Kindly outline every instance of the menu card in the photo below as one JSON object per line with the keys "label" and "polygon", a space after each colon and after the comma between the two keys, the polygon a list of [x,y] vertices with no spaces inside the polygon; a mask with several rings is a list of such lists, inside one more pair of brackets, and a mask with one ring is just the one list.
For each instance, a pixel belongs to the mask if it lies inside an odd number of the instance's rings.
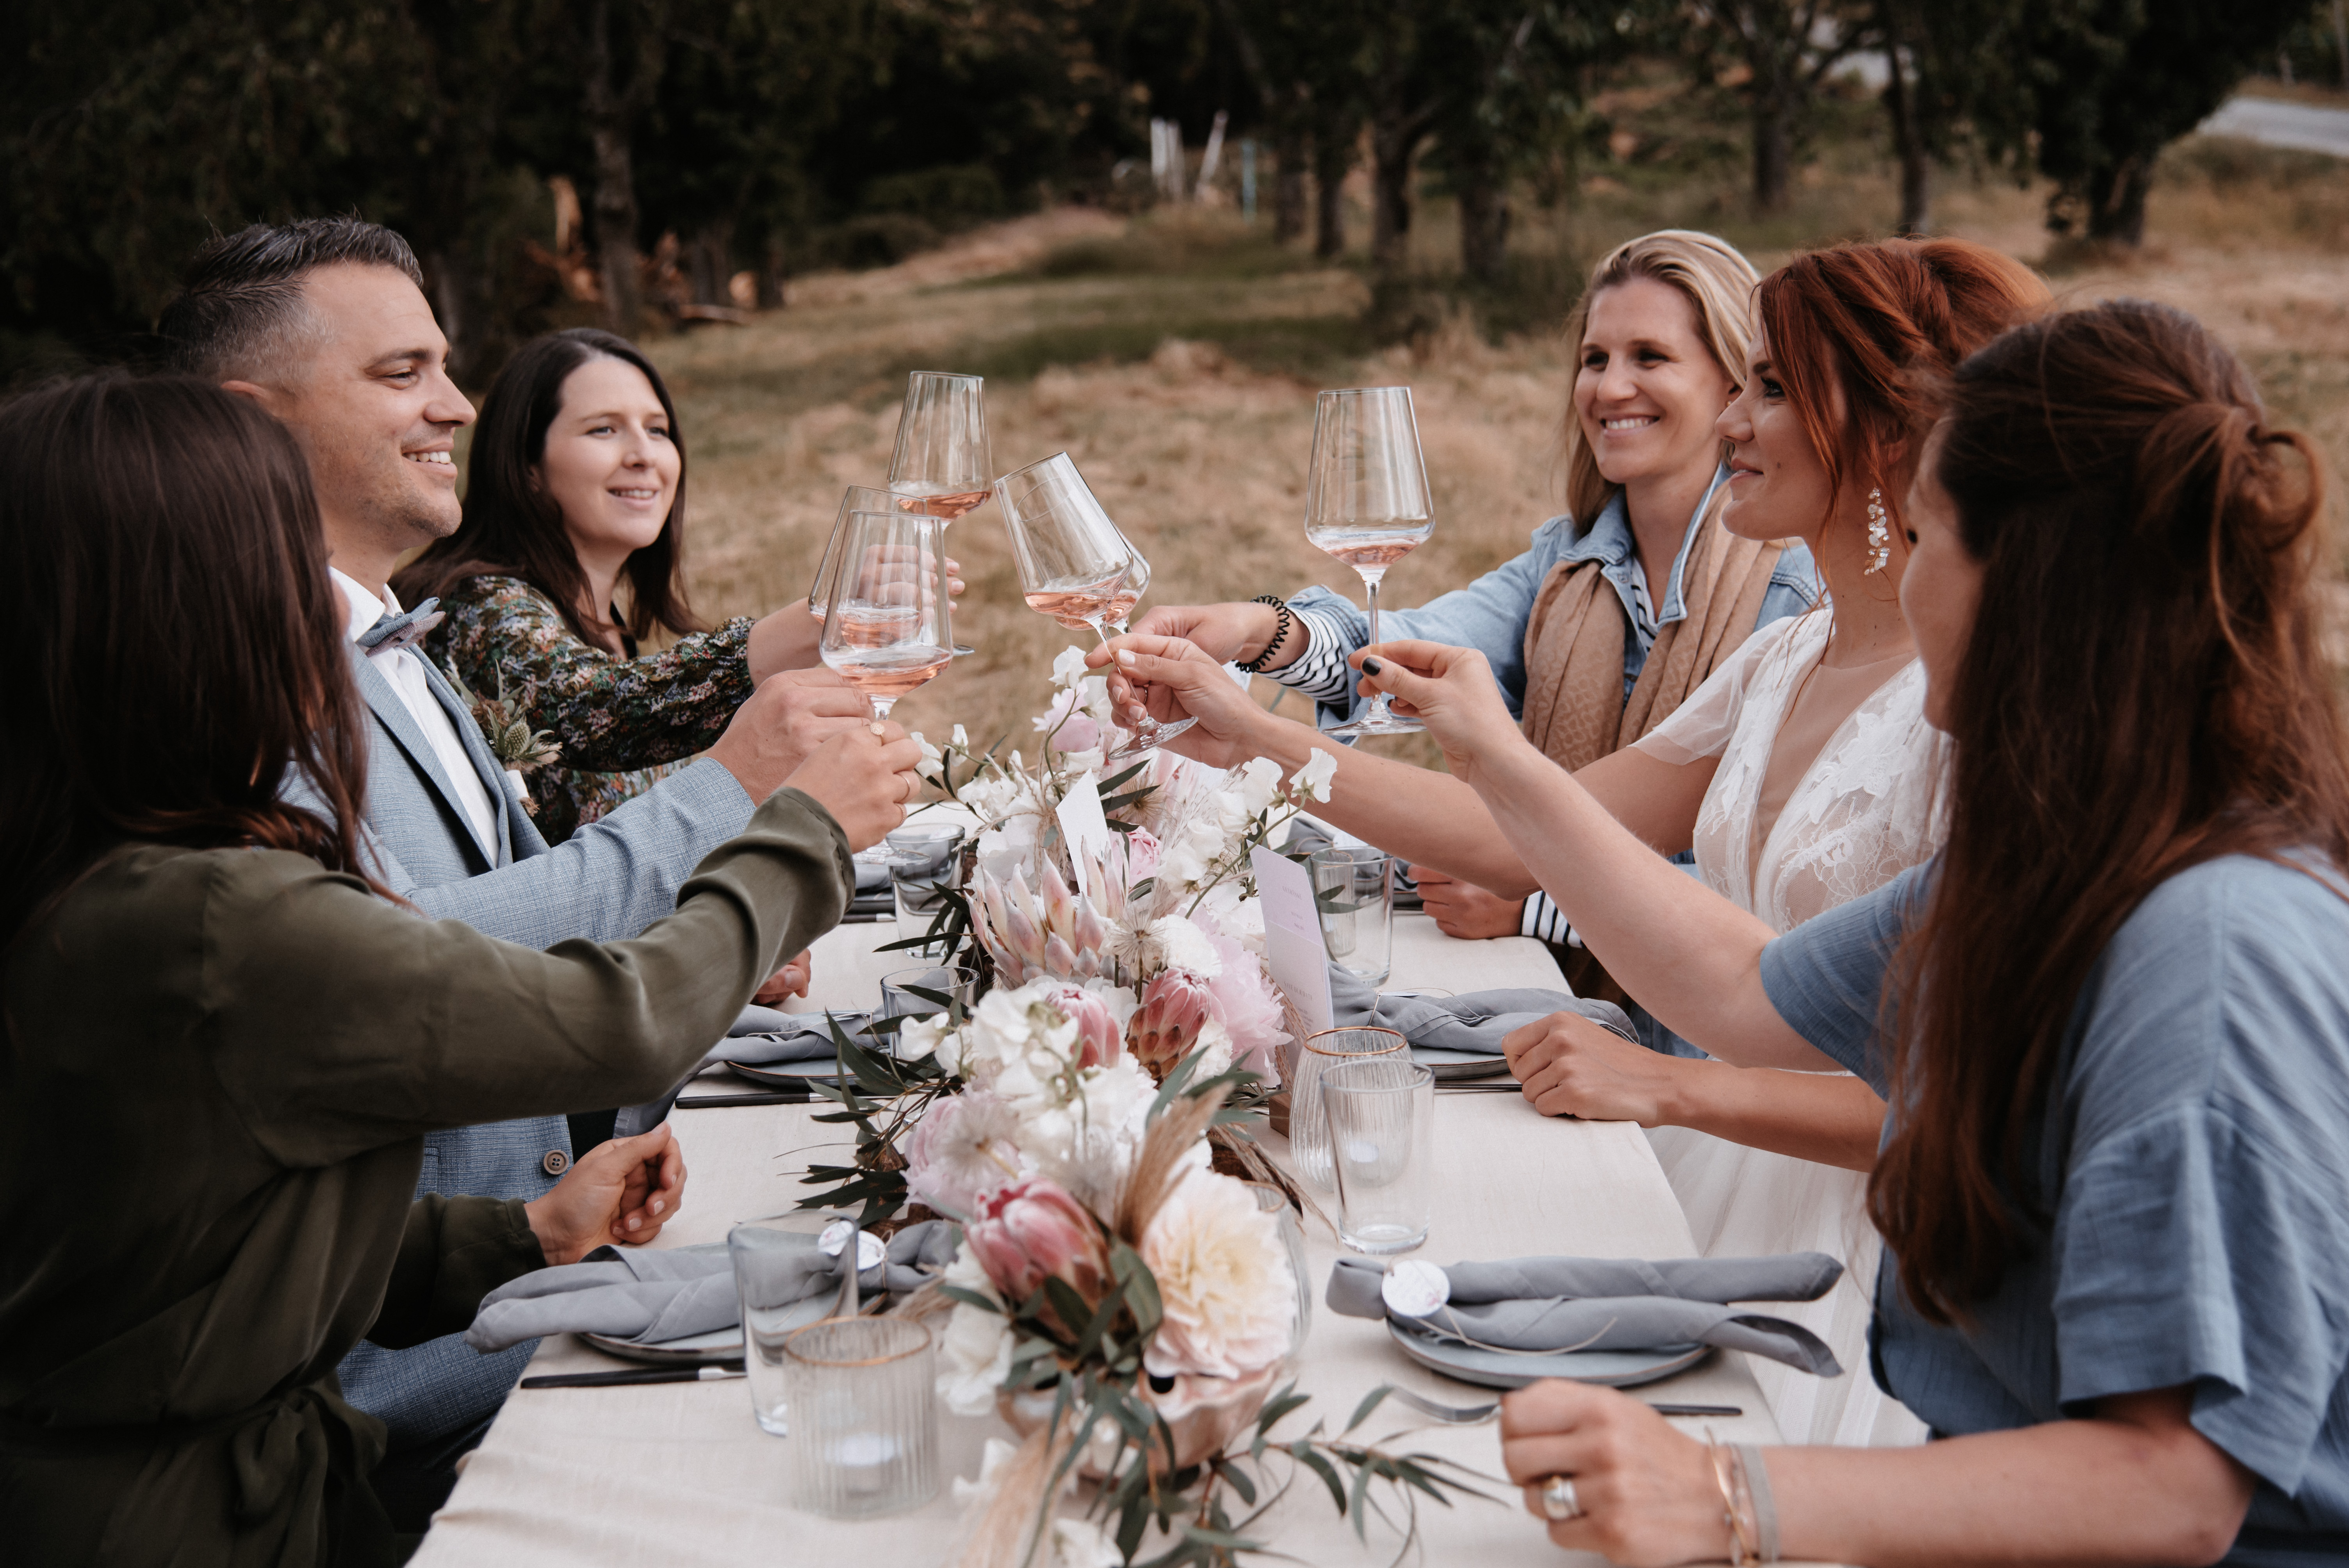
{"label": "menu card", "polygon": [[[1114,832],[1108,825],[1095,777],[1090,772],[1071,785],[1057,809],[1058,820],[1071,853],[1071,865],[1082,868],[1097,857],[1106,861]],[[1080,871],[1077,881],[1081,887],[1085,873]]]}
{"label": "menu card", "polygon": [[1334,1010],[1329,981],[1327,954],[1319,921],[1310,874],[1305,866],[1261,845],[1251,851],[1252,867],[1258,890],[1265,925],[1267,964],[1273,979],[1303,1020],[1309,1034],[1334,1027]]}

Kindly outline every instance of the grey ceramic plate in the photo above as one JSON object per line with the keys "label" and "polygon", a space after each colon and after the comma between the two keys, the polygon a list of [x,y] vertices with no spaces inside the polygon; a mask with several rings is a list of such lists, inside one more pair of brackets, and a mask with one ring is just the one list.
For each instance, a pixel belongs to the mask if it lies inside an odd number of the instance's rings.
{"label": "grey ceramic plate", "polygon": [[[745,1354],[742,1332],[739,1325],[647,1346],[592,1333],[583,1333],[578,1337],[594,1347],[626,1360],[661,1366],[695,1365],[742,1360]],[[816,1322],[827,1315],[836,1297],[830,1292],[799,1304],[777,1328],[781,1333]],[[861,1312],[867,1315],[881,1311],[889,1304],[886,1294],[876,1294],[861,1301]]]}
{"label": "grey ceramic plate", "polygon": [[1460,1381],[1488,1387],[1515,1389],[1542,1378],[1555,1377],[1609,1387],[1631,1387],[1651,1382],[1682,1370],[1704,1357],[1711,1347],[1698,1345],[1639,1351],[1576,1351],[1539,1357],[1504,1354],[1418,1335],[1390,1321],[1390,1332],[1405,1355],[1423,1367]]}
{"label": "grey ceramic plate", "polygon": [[1413,1045],[1410,1051],[1414,1061],[1429,1067],[1436,1081],[1463,1081],[1506,1076],[1510,1069],[1506,1056],[1474,1053],[1436,1047]]}

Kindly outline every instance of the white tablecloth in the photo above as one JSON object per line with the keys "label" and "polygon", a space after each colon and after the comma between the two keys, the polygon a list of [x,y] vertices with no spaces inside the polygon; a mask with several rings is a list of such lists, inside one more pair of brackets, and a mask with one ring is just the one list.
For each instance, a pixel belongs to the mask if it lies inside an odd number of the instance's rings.
{"label": "white tablecloth", "polygon": [[[805,1515],[785,1505],[784,1442],[756,1428],[742,1381],[518,1392],[511,1398],[414,1561],[423,1568],[578,1568],[579,1563],[739,1566],[770,1563],[925,1568],[947,1559],[958,1514],[947,1486],[928,1507],[903,1516],[853,1524]],[[1434,1140],[1439,1200],[1425,1257],[1436,1263],[1542,1253],[1664,1258],[1693,1253],[1686,1222],[1637,1126],[1544,1119],[1515,1095],[1440,1095]],[[812,1122],[809,1107],[681,1110],[673,1119],[690,1164],[685,1208],[657,1245],[720,1241],[733,1224],[783,1213],[805,1193],[797,1179],[818,1150],[843,1149],[839,1130]],[[1392,1346],[1382,1323],[1335,1316],[1318,1305],[1299,1383],[1315,1399],[1307,1415],[1339,1429],[1365,1392],[1387,1381],[1457,1406],[1490,1396],[1418,1369]],[[1399,917],[1392,988],[1426,987],[1462,993],[1506,985],[1564,985],[1545,948],[1527,939],[1454,943],[1413,913]],[[1568,1563],[1504,1485],[1505,1502],[1421,1506],[1424,1562],[1443,1564]],[[1325,1491],[1307,1478],[1259,1529],[1295,1559],[1318,1565],[1388,1563],[1396,1540],[1374,1524],[1364,1547],[1338,1519]],[[1710,1425],[1722,1438],[1771,1443],[1778,1437],[1741,1353],[1718,1352],[1685,1373],[1638,1391],[1648,1399],[1742,1406],[1743,1418],[1681,1421],[1692,1434]],[[907,965],[904,955],[870,951],[895,935],[887,923],[841,927],[817,945],[813,1003],[871,1006],[881,974]],[[1498,1438],[1493,1426],[1423,1429],[1410,1443],[1497,1475]],[[994,1418],[958,1418],[941,1409],[942,1464],[947,1475],[975,1476],[982,1440],[1009,1432]],[[564,1336],[543,1343],[532,1372],[608,1369],[620,1365]],[[1308,1225],[1310,1266],[1323,1282],[1338,1253],[1332,1235]],[[1365,1427],[1374,1436],[1408,1425],[1409,1413],[1391,1404]],[[746,1085],[715,1078],[690,1093]]]}

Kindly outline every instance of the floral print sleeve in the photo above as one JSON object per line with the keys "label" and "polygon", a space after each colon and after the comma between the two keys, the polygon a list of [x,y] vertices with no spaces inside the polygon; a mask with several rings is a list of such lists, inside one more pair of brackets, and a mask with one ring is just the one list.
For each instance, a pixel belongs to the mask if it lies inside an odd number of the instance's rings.
{"label": "floral print sleeve", "polygon": [[550,842],[561,841],[578,825],[606,814],[661,777],[715,741],[753,689],[746,661],[750,619],[738,617],[714,632],[688,634],[668,648],[629,660],[578,638],[550,599],[516,577],[481,576],[459,584],[440,602],[447,619],[427,638],[427,651],[483,697],[495,695],[502,676],[507,696],[520,704],[533,729],[550,731],[562,754],[557,763],[535,770],[527,779],[539,826]]}

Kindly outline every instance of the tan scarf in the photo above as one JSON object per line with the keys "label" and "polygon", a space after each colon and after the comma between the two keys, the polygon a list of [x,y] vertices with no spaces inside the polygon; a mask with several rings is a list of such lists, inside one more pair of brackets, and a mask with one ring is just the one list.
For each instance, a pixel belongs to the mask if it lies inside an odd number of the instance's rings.
{"label": "tan scarf", "polygon": [[1726,485],[1718,487],[1702,519],[1682,577],[1685,617],[1661,626],[1627,702],[1620,694],[1629,618],[1598,560],[1557,563],[1541,585],[1530,615],[1524,647],[1526,673],[1522,730],[1549,758],[1571,772],[1634,742],[1673,712],[1753,631],[1785,542],[1745,540],[1728,533],[1719,521],[1727,499]]}
{"label": "tan scarf", "polygon": [[[1634,742],[1675,711],[1753,631],[1785,542],[1752,541],[1729,534],[1719,522],[1728,494],[1723,484],[1706,509],[1682,576],[1685,618],[1661,626],[1627,701],[1621,696],[1628,616],[1597,560],[1557,564],[1542,584],[1529,619],[1524,649],[1527,674],[1522,731],[1552,760],[1571,772]],[[1588,951],[1553,949],[1576,995],[1625,1005],[1630,997]]]}

